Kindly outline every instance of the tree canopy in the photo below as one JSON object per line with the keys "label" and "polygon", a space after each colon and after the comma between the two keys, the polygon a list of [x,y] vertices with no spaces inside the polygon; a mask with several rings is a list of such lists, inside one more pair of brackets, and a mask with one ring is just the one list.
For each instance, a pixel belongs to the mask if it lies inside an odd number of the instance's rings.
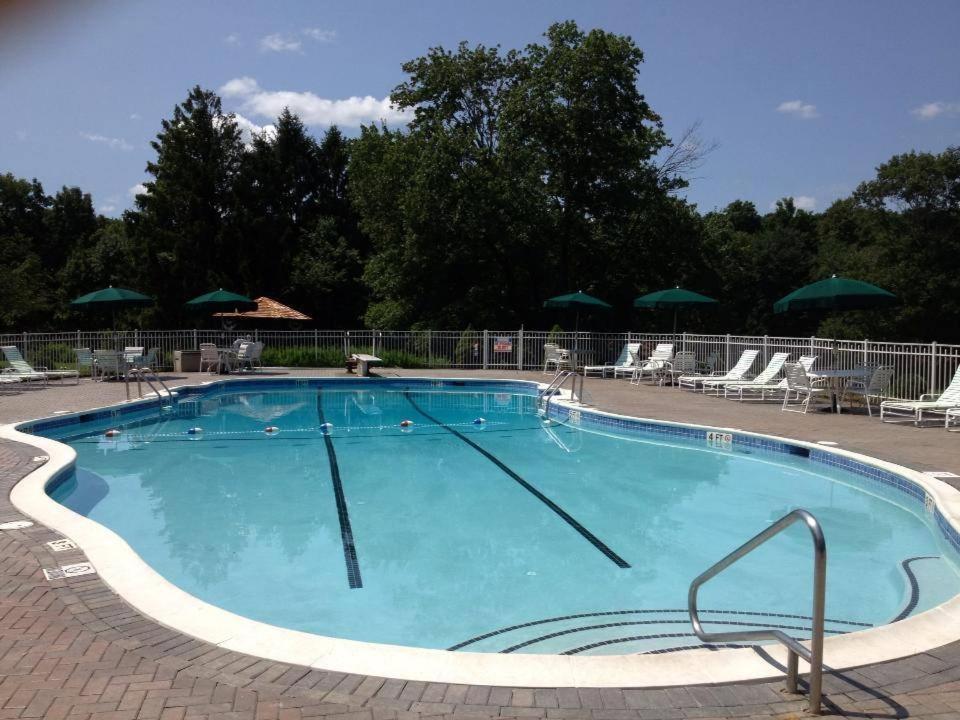
{"label": "tree canopy", "polygon": [[[634,296],[678,284],[719,299],[719,306],[683,313],[685,329],[730,333],[819,334],[877,339],[960,341],[960,146],[933,152],[903,152],[878,165],[875,176],[819,214],[802,210],[786,197],[764,214],[746,199],[703,213],[678,193],[691,181],[687,173],[705,160],[691,128],[672,138],[643,93],[643,53],[629,37],[565,22],[550,26],[542,41],[517,50],[462,43],[452,50],[437,46],[402,66],[405,77],[390,97],[412,119],[407,126],[368,125],[350,139],[333,126],[317,137],[289,110],[283,111],[269,131],[245,138],[233,115],[224,112],[216,93],[195,86],[160,124],[142,193],[120,220],[96,215],[90,196],[74,186],[48,196],[38,181],[0,174],[0,330],[34,330],[101,325],[105,319],[76,313],[67,305],[74,296],[114,283],[156,296],[157,306],[132,313],[126,321],[167,327],[203,321],[184,312],[184,300],[221,286],[251,295],[271,295],[315,317],[317,327],[437,328],[548,326],[567,318],[541,307],[548,296],[582,289],[612,303],[615,311],[587,320],[596,329],[662,330],[669,326],[670,314],[632,310]],[[895,309],[869,313],[773,315],[772,303],[790,290],[834,273],[873,282],[896,293],[903,302]]]}

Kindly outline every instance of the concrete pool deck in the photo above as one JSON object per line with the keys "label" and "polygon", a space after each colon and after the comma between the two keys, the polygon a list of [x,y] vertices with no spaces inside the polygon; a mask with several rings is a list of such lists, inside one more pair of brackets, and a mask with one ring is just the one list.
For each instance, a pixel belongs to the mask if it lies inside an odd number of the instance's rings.
{"label": "concrete pool deck", "polygon": [[[47,582],[39,568],[84,561],[82,553],[74,549],[53,555],[43,543],[61,536],[37,525],[27,530],[0,533],[0,652],[0,694],[12,688],[1,715],[32,717],[67,715],[82,717],[94,712],[118,713],[108,717],[159,717],[158,708],[170,717],[194,716],[253,717],[258,708],[263,717],[295,717],[356,712],[355,717],[392,716],[396,713],[620,717],[717,717],[789,714],[803,707],[803,699],[780,694],[781,682],[644,690],[529,689],[456,685],[353,676],[287,665],[229,652],[167,629],[138,614],[93,575]],[[750,406],[663,389],[590,379],[586,385],[596,407],[625,414],[748,429],[813,441],[832,440],[844,447],[919,469],[960,472],[960,437],[938,428],[923,429],[885,425],[865,417],[784,414],[775,406]],[[826,677],[825,688],[840,713],[884,717],[953,713],[960,705],[960,646],[950,645],[918,656]],[[56,384],[0,398],[0,423],[105,405],[124,399],[124,385],[83,382],[78,386]],[[20,444],[0,444],[0,474],[7,489],[35,466],[36,450]],[[542,380],[540,373],[430,371],[434,376],[503,377]],[[0,521],[18,519],[21,515],[5,503],[0,509]],[[95,665],[81,684],[74,674],[78,665]],[[291,371],[291,375],[343,375],[338,371]],[[184,376],[170,385],[209,380],[209,376]],[[115,666],[104,665],[107,652],[119,653]],[[424,371],[385,371],[381,374],[424,375]],[[95,645],[100,655],[90,661],[88,650]],[[143,683],[167,686],[143,688]]]}

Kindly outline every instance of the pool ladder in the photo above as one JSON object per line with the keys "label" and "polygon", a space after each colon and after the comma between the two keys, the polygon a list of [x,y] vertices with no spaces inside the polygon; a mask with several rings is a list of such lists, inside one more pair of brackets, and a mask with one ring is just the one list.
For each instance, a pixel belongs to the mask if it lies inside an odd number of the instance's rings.
{"label": "pool ladder", "polygon": [[[141,380],[147,384],[153,393],[157,395],[159,402],[159,407],[162,412],[165,398],[169,399],[171,409],[177,405],[176,394],[170,390],[158,375],[150,367],[139,367],[131,369],[130,373],[136,376],[138,387],[138,393],[141,398],[143,397],[142,390],[140,386]],[[163,388],[165,395],[158,390],[153,381],[157,383]]]}
{"label": "pool ladder", "polygon": [[[804,509],[795,509],[758,534],[709,568],[691,583],[688,594],[688,609],[692,625],[697,638],[706,643],[719,643],[747,640],[776,640],[788,648],[786,688],[789,693],[798,693],[798,658],[803,657],[810,665],[809,696],[809,712],[814,715],[821,714],[826,570],[826,547],[821,525],[813,515]],[[814,552],[812,634],[809,649],[780,630],[774,629],[705,633],[698,615],[697,594],[700,587],[710,579],[796,522],[803,522],[810,531]]]}
{"label": "pool ladder", "polygon": [[[538,392],[537,401],[538,411],[542,414],[546,414],[550,400],[554,395],[559,393],[562,387],[568,379],[573,378],[571,390],[571,399],[575,402],[582,402],[583,392],[583,378],[576,371],[559,371],[549,385]],[[580,389],[577,391],[578,379]]]}

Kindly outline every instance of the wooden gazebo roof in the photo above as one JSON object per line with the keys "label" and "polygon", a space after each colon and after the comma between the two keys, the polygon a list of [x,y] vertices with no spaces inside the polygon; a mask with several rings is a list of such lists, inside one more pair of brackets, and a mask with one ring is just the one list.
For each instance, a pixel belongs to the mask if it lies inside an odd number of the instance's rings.
{"label": "wooden gazebo roof", "polygon": [[215,313],[214,317],[226,317],[260,319],[293,320],[308,321],[312,319],[308,316],[281,303],[274,299],[263,296],[254,299],[258,306],[256,310],[241,312],[227,312]]}

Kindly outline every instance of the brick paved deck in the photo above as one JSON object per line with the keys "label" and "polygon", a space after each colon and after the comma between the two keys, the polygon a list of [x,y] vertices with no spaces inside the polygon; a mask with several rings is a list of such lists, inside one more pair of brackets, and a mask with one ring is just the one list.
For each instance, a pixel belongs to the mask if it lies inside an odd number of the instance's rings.
{"label": "brick paved deck", "polygon": [[[786,717],[802,714],[803,698],[783,695],[781,682],[641,690],[568,688],[540,689],[452,685],[350,675],[287,665],[227,651],[168,629],[137,613],[94,575],[46,582],[41,568],[85,560],[80,549],[53,554],[44,543],[60,537],[48,528],[37,526],[22,530],[0,532],[0,717],[125,719],[148,718],[290,719],[322,716],[365,719],[433,716],[591,718],[599,720],[677,718]],[[960,470],[960,437],[937,429],[920,430],[888,426],[856,416],[783,416],[773,407],[740,407],[728,402],[651,388],[636,389],[613,381],[587,383],[597,405],[617,412],[754,429],[808,439],[833,439],[844,447],[895,460],[919,469]],[[828,710],[849,717],[960,718],[960,642],[898,661],[825,676]],[[123,399],[123,386],[84,382],[79,386],[47,387],[0,398],[0,423],[105,404]],[[29,446],[0,440],[0,522],[24,518],[9,503],[9,489],[36,464],[37,451]],[[196,381],[196,376],[185,376],[175,383]],[[468,373],[504,377],[504,373]],[[513,373],[509,377],[540,377]]]}

